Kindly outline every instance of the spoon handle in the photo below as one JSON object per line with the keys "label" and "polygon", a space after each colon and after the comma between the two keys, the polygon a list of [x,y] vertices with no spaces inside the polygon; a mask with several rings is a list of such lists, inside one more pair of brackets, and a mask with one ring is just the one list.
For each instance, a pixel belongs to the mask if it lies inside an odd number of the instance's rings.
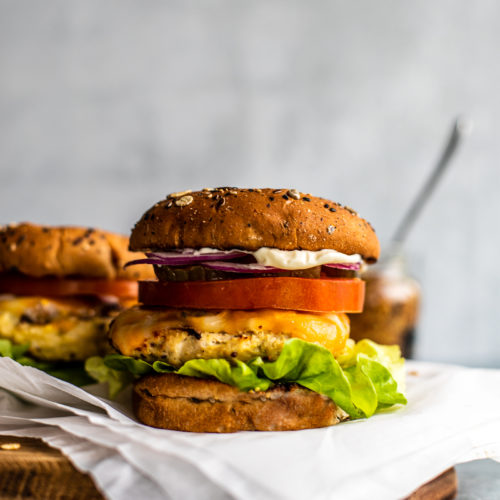
{"label": "spoon handle", "polygon": [[452,131],[444,149],[439,159],[426,182],[423,186],[404,216],[396,230],[392,239],[392,246],[397,247],[401,246],[425,204],[435,188],[446,168],[450,164],[459,144],[460,144],[465,136],[469,134],[472,128],[471,122],[464,118],[457,118],[453,124]]}

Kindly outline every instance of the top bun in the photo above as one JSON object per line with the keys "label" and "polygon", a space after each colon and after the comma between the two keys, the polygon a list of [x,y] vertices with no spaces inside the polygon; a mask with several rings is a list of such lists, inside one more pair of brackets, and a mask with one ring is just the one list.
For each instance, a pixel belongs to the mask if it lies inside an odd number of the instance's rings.
{"label": "top bun", "polygon": [[188,191],[172,194],[149,209],[134,227],[130,240],[130,250],[159,251],[173,249],[209,247],[222,250],[239,249],[254,251],[262,247],[269,247],[284,250],[312,250],[333,249],[346,254],[360,254],[366,262],[376,262],[380,251],[379,242],[371,225],[350,208],[328,200],[301,193],[293,189],[259,189],[213,188],[195,192]]}
{"label": "top bun", "polygon": [[51,276],[58,277],[77,277],[111,279],[152,279],[154,275],[151,266],[136,266],[132,268],[122,269],[127,261],[137,258],[137,254],[128,251],[128,237],[98,229],[77,227],[57,227],[43,226],[27,223],[0,226],[0,272],[18,272],[28,276],[37,277]]}

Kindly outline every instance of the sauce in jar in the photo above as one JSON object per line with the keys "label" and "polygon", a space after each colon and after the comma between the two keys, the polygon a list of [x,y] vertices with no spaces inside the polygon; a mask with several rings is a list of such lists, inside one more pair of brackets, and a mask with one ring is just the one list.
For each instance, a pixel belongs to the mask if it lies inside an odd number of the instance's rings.
{"label": "sauce in jar", "polygon": [[383,263],[377,264],[365,272],[362,277],[366,282],[366,288],[365,303],[363,313],[350,315],[351,327],[351,338],[357,341],[366,338],[381,344],[398,344],[404,357],[411,358],[413,353],[413,347],[415,336],[415,329],[418,317],[420,298],[420,285],[405,272],[402,256],[396,256]]}

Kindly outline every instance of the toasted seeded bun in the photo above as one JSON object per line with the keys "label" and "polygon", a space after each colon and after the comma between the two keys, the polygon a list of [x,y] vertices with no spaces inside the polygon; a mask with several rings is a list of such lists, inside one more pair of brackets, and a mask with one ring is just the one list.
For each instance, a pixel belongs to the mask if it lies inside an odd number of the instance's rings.
{"label": "toasted seeded bun", "polygon": [[132,250],[153,250],[158,251],[177,248],[195,248],[208,247],[227,250],[239,248],[252,251],[262,247],[270,247],[285,250],[310,250],[333,249],[346,254],[359,254],[368,262],[375,262],[379,255],[379,242],[370,224],[359,216],[351,209],[325,199],[315,197],[292,190],[218,188],[216,189],[172,194],[149,209],[136,225],[131,235],[130,246]]}
{"label": "toasted seeded bun", "polygon": [[138,258],[137,254],[128,251],[128,238],[122,235],[91,228],[41,226],[28,223],[22,223],[0,227],[0,272],[18,272],[31,277],[53,276],[60,277],[74,276],[92,278],[115,279],[152,279],[154,274],[150,266],[135,266],[124,270],[123,266],[126,262]]}
{"label": "toasted seeded bun", "polygon": [[134,411],[138,419],[145,424],[154,427],[193,432],[211,432],[222,433],[248,430],[269,431],[296,430],[334,425],[347,418],[347,414],[328,398],[297,385],[286,386],[277,386],[264,392],[242,392],[232,386],[213,380],[201,379],[173,374],[160,374],[144,376],[134,385],[133,398]]}

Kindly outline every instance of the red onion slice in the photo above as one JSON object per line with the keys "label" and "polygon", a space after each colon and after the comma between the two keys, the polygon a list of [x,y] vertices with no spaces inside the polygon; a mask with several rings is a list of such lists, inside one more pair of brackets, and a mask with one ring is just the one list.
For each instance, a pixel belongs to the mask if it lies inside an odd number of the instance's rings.
{"label": "red onion slice", "polygon": [[[291,270],[278,268],[271,266],[267,266],[259,264],[228,263],[225,262],[203,262],[202,265],[209,268],[216,270],[229,272],[250,273],[273,273],[286,272]],[[357,263],[352,264],[327,264],[326,267],[335,268],[345,270],[359,270],[361,264]]]}
{"label": "red onion slice", "polygon": [[358,271],[361,267],[361,263],[357,262],[359,263],[344,264],[340,263],[336,264],[323,264],[324,267],[337,268],[337,269],[348,270]]}
{"label": "red onion slice", "polygon": [[135,265],[146,264],[158,265],[162,265],[163,263],[164,262],[158,259],[148,258],[144,258],[146,259],[139,259],[127,262],[124,266],[124,268]]}
{"label": "red onion slice", "polygon": [[[251,253],[243,251],[216,251],[208,253],[197,253],[200,251],[193,249],[185,249],[181,250],[175,250],[168,252],[146,252],[147,258],[130,261],[124,267],[141,264],[146,264],[172,266],[184,266],[192,264],[200,264],[215,270],[231,272],[250,273],[283,272],[288,270],[270,266],[263,265],[256,263],[245,263],[223,262],[243,257],[249,257]],[[326,267],[355,271],[360,269],[361,263],[340,263],[322,264]]]}
{"label": "red onion slice", "polygon": [[190,249],[190,252],[154,252],[145,254],[150,258],[163,261],[163,265],[189,265],[187,264],[216,260],[230,260],[249,255],[247,253],[239,251],[223,251],[210,253],[194,254],[195,250]]}
{"label": "red onion slice", "polygon": [[260,273],[269,273],[286,272],[287,270],[255,263],[246,264],[240,263],[232,263],[220,262],[214,261],[216,262],[204,262],[201,264],[205,267],[215,270],[228,272],[249,273],[257,274]]}

